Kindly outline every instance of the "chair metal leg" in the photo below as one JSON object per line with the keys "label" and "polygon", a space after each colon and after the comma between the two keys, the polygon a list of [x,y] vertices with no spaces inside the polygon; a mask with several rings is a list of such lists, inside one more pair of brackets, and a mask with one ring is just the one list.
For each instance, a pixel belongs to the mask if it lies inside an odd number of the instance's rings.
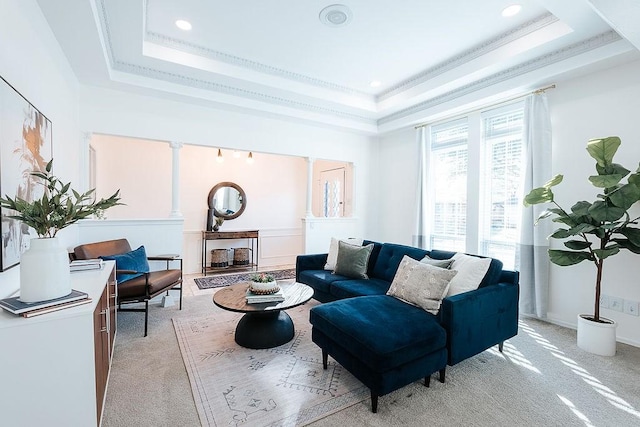
{"label": "chair metal leg", "polygon": [[144,333],[144,337],[148,336],[147,335],[148,325],[148,300],[146,300],[145,303],[145,320]]}
{"label": "chair metal leg", "polygon": [[445,367],[439,371],[439,381],[442,383],[446,382],[445,381],[445,375],[446,367]]}
{"label": "chair metal leg", "polygon": [[377,413],[378,401],[378,395],[371,391],[371,409],[373,413]]}
{"label": "chair metal leg", "polygon": [[181,283],[180,288],[180,295],[179,299],[180,299],[179,305],[179,309],[182,310],[182,303],[183,289],[184,283]]}

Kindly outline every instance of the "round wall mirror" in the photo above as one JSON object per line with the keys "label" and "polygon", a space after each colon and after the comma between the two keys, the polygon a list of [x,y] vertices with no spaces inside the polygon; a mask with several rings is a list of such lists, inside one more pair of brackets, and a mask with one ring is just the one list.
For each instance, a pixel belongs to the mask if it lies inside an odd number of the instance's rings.
{"label": "round wall mirror", "polygon": [[213,209],[214,216],[223,218],[227,220],[235,219],[242,214],[246,207],[246,195],[243,189],[237,184],[230,182],[222,182],[215,185],[210,191],[208,197],[208,201],[209,209]]}

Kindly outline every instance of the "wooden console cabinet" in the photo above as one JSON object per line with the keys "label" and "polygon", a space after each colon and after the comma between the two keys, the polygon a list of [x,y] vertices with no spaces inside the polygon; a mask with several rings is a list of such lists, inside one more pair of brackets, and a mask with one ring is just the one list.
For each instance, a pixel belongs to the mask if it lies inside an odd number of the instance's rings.
{"label": "wooden console cabinet", "polygon": [[2,390],[0,424],[10,426],[41,426],[46,425],[83,426],[99,426],[101,418],[116,330],[116,287],[114,261],[106,261],[103,270],[72,272],[72,288],[88,293],[93,302],[87,304],[29,318],[25,318],[0,310],[0,341],[2,348],[0,352],[0,386]]}

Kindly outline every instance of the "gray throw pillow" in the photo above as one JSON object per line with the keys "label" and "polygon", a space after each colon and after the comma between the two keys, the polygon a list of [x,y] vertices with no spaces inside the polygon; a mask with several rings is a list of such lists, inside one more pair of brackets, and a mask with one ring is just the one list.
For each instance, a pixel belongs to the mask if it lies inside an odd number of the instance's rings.
{"label": "gray throw pillow", "polygon": [[425,256],[420,262],[438,267],[446,269],[450,269],[453,262],[453,258],[440,260],[431,258],[427,255],[425,255]]}
{"label": "gray throw pillow", "polygon": [[367,279],[368,277],[366,273],[370,256],[374,246],[375,245],[371,244],[364,246],[356,246],[340,241],[338,243],[338,253],[334,273],[352,278],[358,278]]}

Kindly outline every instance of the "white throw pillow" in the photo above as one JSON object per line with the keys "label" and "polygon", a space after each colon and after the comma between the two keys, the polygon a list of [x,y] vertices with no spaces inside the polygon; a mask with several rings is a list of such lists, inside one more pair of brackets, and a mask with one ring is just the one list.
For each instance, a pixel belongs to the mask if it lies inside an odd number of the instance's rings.
{"label": "white throw pillow", "polygon": [[331,238],[331,242],[326,263],[323,270],[328,270],[332,271],[335,270],[337,260],[338,252],[338,241],[342,241],[349,244],[357,246],[362,246],[363,242],[363,239],[352,238],[344,239]]}
{"label": "white throw pillow", "polygon": [[480,258],[460,253],[456,253],[452,258],[453,262],[450,268],[459,272],[451,281],[447,296],[449,296],[477,289],[488,270],[491,262],[491,258]]}
{"label": "white throw pillow", "polygon": [[437,314],[440,308],[442,299],[446,296],[450,282],[456,275],[456,271],[442,268],[423,263],[413,259],[405,255],[400,263],[387,294],[394,297],[421,308],[433,314]]}

